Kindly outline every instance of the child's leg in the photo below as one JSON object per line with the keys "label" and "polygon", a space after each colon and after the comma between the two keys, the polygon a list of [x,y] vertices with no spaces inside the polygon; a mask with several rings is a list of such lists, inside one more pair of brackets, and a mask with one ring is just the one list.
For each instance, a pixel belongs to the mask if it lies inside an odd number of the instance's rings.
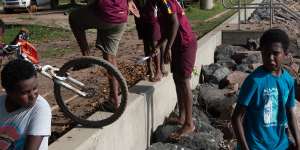
{"label": "child's leg", "polygon": [[[119,107],[120,101],[118,97],[119,90],[119,86],[118,82],[116,78],[110,75],[109,78],[109,85],[111,90],[110,91],[110,95],[115,108],[116,110]],[[103,58],[108,61],[112,64],[117,67],[117,64],[116,57],[112,55],[105,53],[103,53]]]}
{"label": "child's leg", "polygon": [[[154,76],[152,64],[152,58],[151,58],[147,60],[147,75],[151,76],[149,77],[151,78],[149,79],[154,78]],[[151,54],[151,50],[150,48],[151,46],[148,40],[143,39],[144,47],[144,52],[145,56],[150,56]]]}
{"label": "child's leg", "polygon": [[174,138],[176,139],[180,138],[180,137],[192,132],[195,130],[195,126],[193,122],[192,115],[192,93],[190,81],[192,71],[195,61],[196,46],[196,42],[192,43],[191,44],[186,46],[182,46],[180,42],[174,42],[174,46],[172,50],[172,56],[171,69],[173,73],[176,85],[180,89],[176,92],[179,92],[181,96],[180,100],[183,104],[182,112],[185,112],[185,121],[183,125],[180,129],[170,136],[170,138]]}
{"label": "child's leg", "polygon": [[[98,48],[103,52],[103,58],[108,61],[116,67],[117,67],[117,57],[116,57],[118,49],[119,43],[126,27],[126,23],[118,24],[113,24],[103,23],[101,27],[102,28],[98,28],[98,32],[96,46]],[[119,86],[118,82],[116,78],[110,75],[110,83],[111,87],[110,88],[112,101],[116,110],[119,106],[120,102],[119,96],[118,98],[119,90]],[[111,74],[110,72],[107,73]]]}
{"label": "child's leg", "polygon": [[190,79],[188,78],[184,78],[178,77],[177,82],[179,89],[176,91],[179,92],[181,96],[179,102],[180,100],[181,106],[180,111],[182,116],[185,120],[184,124],[183,129],[185,125],[187,127],[193,127],[194,129],[194,126],[192,118],[192,92],[190,83]]}
{"label": "child's leg", "polygon": [[[161,52],[155,52],[158,53],[154,58],[155,71],[155,75],[153,80],[154,82],[156,81],[160,81],[162,77],[161,67],[160,62],[161,58],[160,60],[160,55],[159,53]],[[152,39],[151,43],[151,47],[152,45],[151,49],[154,50],[154,45],[156,44]]]}
{"label": "child's leg", "polygon": [[178,87],[181,89],[177,90],[177,92],[181,93],[177,95],[181,95],[179,100],[178,101],[181,106],[179,106],[180,110],[180,112],[183,118],[185,118],[183,125],[183,126],[174,133],[170,135],[170,138],[177,139],[178,139],[182,136],[186,135],[193,132],[195,130],[195,126],[192,119],[192,93],[191,89],[190,80],[189,78],[184,78],[178,77],[176,82],[176,87]]}
{"label": "child's leg", "polygon": [[182,89],[181,87],[182,95],[182,100],[184,105],[185,119],[185,123],[183,127],[182,127],[184,131],[185,128],[187,132],[189,131],[193,131],[195,127],[192,118],[192,92],[190,83],[190,79],[182,79],[182,82],[179,83],[182,84]]}
{"label": "child's leg", "polygon": [[166,44],[166,42],[165,42],[161,45],[160,50],[160,57],[161,61],[160,62],[161,71],[163,75],[163,76],[167,76],[168,75],[168,71],[166,69],[164,65],[165,64],[164,59],[164,52]]}
{"label": "child's leg", "polygon": [[69,23],[73,33],[78,43],[80,48],[83,55],[88,55],[89,53],[89,49],[88,44],[85,33],[85,30],[91,28],[98,28],[99,23],[97,18],[91,10],[87,7],[82,7],[71,12],[69,16]]}
{"label": "child's leg", "polygon": [[185,111],[184,104],[182,100],[183,100],[183,96],[181,90],[180,83],[174,78],[175,85],[177,97],[178,106],[179,112],[179,116],[170,117],[166,119],[166,124],[178,124],[183,125],[185,121]]}

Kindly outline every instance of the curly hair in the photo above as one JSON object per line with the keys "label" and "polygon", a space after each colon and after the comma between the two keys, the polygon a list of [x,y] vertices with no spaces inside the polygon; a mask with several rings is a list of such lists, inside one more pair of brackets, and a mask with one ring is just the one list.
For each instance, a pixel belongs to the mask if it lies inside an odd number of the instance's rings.
{"label": "curly hair", "polygon": [[288,50],[289,44],[289,37],[286,32],[280,29],[276,28],[272,29],[270,29],[265,32],[264,33],[261,37],[260,40],[260,46],[261,48],[265,48],[269,47],[274,43],[278,42],[282,44],[282,47],[285,52],[289,51]]}
{"label": "curly hair", "polygon": [[10,91],[14,91],[18,82],[26,80],[37,76],[37,74],[35,68],[32,63],[29,62],[24,60],[17,59],[9,62],[5,65],[1,73],[1,83],[4,89],[9,92]]}

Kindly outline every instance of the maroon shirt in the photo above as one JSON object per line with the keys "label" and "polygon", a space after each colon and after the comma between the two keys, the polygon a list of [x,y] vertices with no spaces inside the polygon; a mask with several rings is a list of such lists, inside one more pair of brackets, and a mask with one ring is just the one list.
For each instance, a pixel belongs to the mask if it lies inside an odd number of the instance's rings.
{"label": "maroon shirt", "polygon": [[127,22],[128,14],[128,7],[127,0],[98,0],[98,5],[97,10],[99,15],[103,21],[110,23],[123,23]]}
{"label": "maroon shirt", "polygon": [[153,24],[158,22],[157,18],[156,9],[155,11],[156,4],[155,6],[154,0],[147,0],[145,5],[141,10],[141,19],[144,21],[142,22],[151,23]]}
{"label": "maroon shirt", "polygon": [[179,38],[182,44],[182,46],[188,46],[190,43],[195,41],[195,35],[193,32],[187,17],[185,16],[184,11],[180,5],[177,0],[156,0],[158,1],[157,5],[158,4],[159,11],[158,16],[162,26],[161,31],[162,33],[166,34],[166,31],[170,29],[165,21],[166,19],[167,21],[166,17],[171,14],[176,14],[180,25],[177,33],[177,37],[175,38]]}

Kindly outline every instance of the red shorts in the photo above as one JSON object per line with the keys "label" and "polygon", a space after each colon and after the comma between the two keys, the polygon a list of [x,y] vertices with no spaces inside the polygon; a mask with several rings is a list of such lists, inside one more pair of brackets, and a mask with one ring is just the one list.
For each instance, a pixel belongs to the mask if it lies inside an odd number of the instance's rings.
{"label": "red shorts", "polygon": [[189,78],[190,78],[194,67],[196,55],[197,47],[197,43],[196,38],[187,44],[185,45],[181,44],[180,40],[175,40],[173,45],[172,48],[172,55],[171,70],[174,76],[178,77]]}

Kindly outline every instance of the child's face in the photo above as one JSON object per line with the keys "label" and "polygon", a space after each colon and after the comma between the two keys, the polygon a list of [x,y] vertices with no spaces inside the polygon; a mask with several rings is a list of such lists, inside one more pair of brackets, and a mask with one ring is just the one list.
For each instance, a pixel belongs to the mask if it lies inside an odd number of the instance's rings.
{"label": "child's face", "polygon": [[14,102],[16,104],[22,107],[30,107],[34,105],[38,96],[38,84],[37,77],[35,76],[31,78],[23,81],[21,81],[16,84],[16,86],[15,90],[8,93],[11,98]]}
{"label": "child's face", "polygon": [[281,67],[282,62],[286,55],[282,47],[282,44],[278,42],[274,43],[273,42],[271,46],[266,48],[264,46],[262,49],[262,54],[263,64],[267,70],[268,69],[270,71],[279,71]]}

